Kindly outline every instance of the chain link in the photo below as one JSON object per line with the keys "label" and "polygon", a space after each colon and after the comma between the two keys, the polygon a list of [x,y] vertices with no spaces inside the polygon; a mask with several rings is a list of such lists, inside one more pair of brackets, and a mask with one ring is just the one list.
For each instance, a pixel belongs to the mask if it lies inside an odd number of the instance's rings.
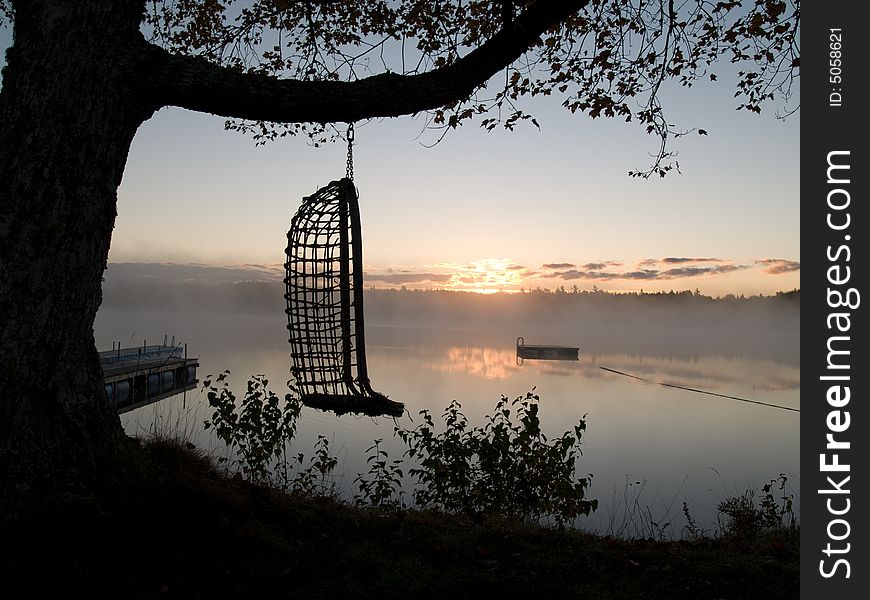
{"label": "chain link", "polygon": [[353,164],[353,153],[354,131],[354,126],[352,122],[348,125],[347,134],[348,147],[347,158],[347,164],[346,177],[352,181],[354,177]]}

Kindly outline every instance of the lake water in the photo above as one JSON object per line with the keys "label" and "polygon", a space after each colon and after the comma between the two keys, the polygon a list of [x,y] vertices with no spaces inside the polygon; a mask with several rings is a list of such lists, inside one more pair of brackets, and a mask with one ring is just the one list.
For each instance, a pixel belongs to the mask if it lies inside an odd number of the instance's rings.
{"label": "lake water", "polygon": [[[678,537],[686,522],[681,509],[684,500],[700,526],[713,527],[717,502],[751,487],[756,489],[782,472],[788,476],[799,512],[799,413],[652,384],[605,371],[602,366],[646,379],[795,408],[800,406],[799,354],[791,342],[778,352],[766,347],[762,356],[738,352],[718,353],[713,348],[668,350],[667,340],[647,340],[642,354],[613,342],[581,341],[581,361],[525,361],[518,366],[515,354],[516,335],[524,335],[527,343],[566,343],[555,333],[545,340],[524,331],[463,328],[375,325],[367,329],[369,371],[373,388],[405,404],[410,414],[399,421],[406,429],[420,422],[418,412],[425,408],[437,415],[455,398],[473,425],[480,425],[502,394],[514,398],[534,388],[540,396],[540,414],[545,434],[560,435],[586,414],[587,426],[578,473],[594,475],[588,495],[602,503],[597,513],[588,520],[589,527],[602,532],[647,533],[651,523],[673,523],[664,531]],[[275,392],[283,396],[288,375],[289,349],[283,317],[102,310],[94,327],[98,348],[108,348],[119,339],[124,346],[160,342],[165,332],[189,343],[189,353],[200,358],[199,379],[229,368],[232,386],[240,396],[249,375],[263,372]],[[338,483],[348,498],[353,494],[353,480],[365,467],[366,449],[379,437],[392,457],[400,457],[404,447],[393,435],[394,422],[391,418],[341,417],[305,408],[293,451],[309,453],[319,433],[327,436],[339,457]],[[211,412],[201,391],[172,398],[122,415],[122,423],[130,435],[150,431],[156,419],[161,426],[188,428],[202,447],[219,452],[221,447],[200,425]]]}

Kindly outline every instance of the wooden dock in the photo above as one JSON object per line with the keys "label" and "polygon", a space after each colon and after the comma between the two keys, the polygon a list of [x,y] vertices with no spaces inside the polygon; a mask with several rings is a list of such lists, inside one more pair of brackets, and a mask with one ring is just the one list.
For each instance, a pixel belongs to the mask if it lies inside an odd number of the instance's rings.
{"label": "wooden dock", "polygon": [[199,365],[198,357],[188,357],[186,345],[166,344],[165,339],[162,345],[146,345],[130,348],[121,348],[119,343],[112,350],[100,352],[100,359],[103,370],[106,396],[114,405],[119,414],[150,404],[171,396],[196,388],[198,383],[196,370]]}
{"label": "wooden dock", "polygon": [[558,346],[544,345],[526,345],[522,337],[517,338],[516,352],[517,360],[520,365],[523,359],[545,360],[579,360],[579,347]]}

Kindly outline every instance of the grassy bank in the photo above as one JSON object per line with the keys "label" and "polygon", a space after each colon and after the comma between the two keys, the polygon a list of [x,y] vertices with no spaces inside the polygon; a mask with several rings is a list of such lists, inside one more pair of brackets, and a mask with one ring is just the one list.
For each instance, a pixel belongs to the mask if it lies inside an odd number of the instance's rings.
{"label": "grassy bank", "polygon": [[751,538],[730,536],[692,541],[628,541],[494,520],[476,521],[429,512],[382,512],[362,510],[328,499],[292,496],[224,475],[209,459],[180,443],[150,442],[133,452],[120,478],[100,498],[81,498],[34,511],[3,526],[2,586],[4,598],[43,597],[48,594],[92,598],[110,594],[119,598],[245,598],[272,593],[282,597],[405,598],[432,597],[485,597],[525,594],[530,597],[643,598],[762,598],[766,600],[798,597],[798,532],[781,529]]}

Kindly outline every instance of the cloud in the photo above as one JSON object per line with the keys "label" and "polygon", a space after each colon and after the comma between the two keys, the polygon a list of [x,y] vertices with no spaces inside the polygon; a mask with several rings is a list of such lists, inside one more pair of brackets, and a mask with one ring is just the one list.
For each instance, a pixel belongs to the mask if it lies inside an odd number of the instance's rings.
{"label": "cloud", "polygon": [[473,275],[468,275],[466,276],[461,276],[457,278],[457,281],[464,284],[473,284],[485,281],[486,278]]}
{"label": "cloud", "polygon": [[603,262],[592,262],[581,265],[581,268],[588,271],[591,270],[601,270],[606,268],[616,266],[614,267],[622,266],[624,263],[617,261],[605,261]]}
{"label": "cloud", "polygon": [[[282,264],[268,264],[246,263],[245,264],[237,265],[236,268],[275,273],[280,271],[283,277],[284,267]],[[201,266],[208,266],[206,265],[198,265]]]}
{"label": "cloud", "polygon": [[565,280],[589,280],[608,281],[620,279],[655,279],[659,272],[655,270],[650,270],[622,273],[599,271],[582,271],[575,269],[546,274],[541,275],[541,277],[548,278],[557,278]]}
{"label": "cloud", "polygon": [[763,272],[768,274],[775,275],[799,271],[801,266],[800,262],[783,259],[758,259],[755,264],[764,266]]}
{"label": "cloud", "polygon": [[630,280],[642,281],[659,280],[667,280],[696,277],[706,275],[719,275],[749,268],[748,266],[742,265],[725,264],[721,265],[680,267],[663,270],[653,269],[641,269],[625,272],[619,272],[596,270],[582,270],[574,269],[552,272],[540,276],[546,278],[557,278],[565,280],[593,280],[597,281]]}
{"label": "cloud", "polygon": [[573,268],[577,265],[570,263],[549,263],[544,265],[543,263],[542,268],[554,270],[563,269],[568,269]]}
{"label": "cloud", "polygon": [[234,266],[212,266],[201,264],[151,263],[110,263],[105,275],[107,285],[128,285],[147,280],[154,283],[208,283],[213,284],[251,282],[280,282],[284,276],[283,265],[273,265],[249,264]]}
{"label": "cloud", "polygon": [[670,279],[690,277],[713,274],[725,274],[749,268],[747,265],[739,265],[727,264],[725,265],[717,265],[705,267],[687,267],[673,268],[662,272],[660,278],[665,279]]}
{"label": "cloud", "polygon": [[660,264],[665,265],[694,264],[715,263],[725,263],[730,261],[721,258],[707,257],[666,257],[662,258],[650,258],[639,261],[638,266],[652,267]]}
{"label": "cloud", "polygon": [[383,274],[365,273],[364,278],[366,282],[377,281],[384,283],[395,285],[401,285],[419,283],[445,283],[451,280],[452,275],[448,274],[424,273],[410,273],[402,272],[400,273],[389,273]]}
{"label": "cloud", "polygon": [[617,279],[640,280],[651,280],[662,279],[660,272],[655,270],[648,270],[644,269],[644,270],[633,271],[622,274],[618,274],[615,278]]}
{"label": "cloud", "polygon": [[725,260],[717,258],[684,257],[666,257],[661,259],[661,262],[665,264],[673,264],[696,263],[717,263],[726,262]]}

